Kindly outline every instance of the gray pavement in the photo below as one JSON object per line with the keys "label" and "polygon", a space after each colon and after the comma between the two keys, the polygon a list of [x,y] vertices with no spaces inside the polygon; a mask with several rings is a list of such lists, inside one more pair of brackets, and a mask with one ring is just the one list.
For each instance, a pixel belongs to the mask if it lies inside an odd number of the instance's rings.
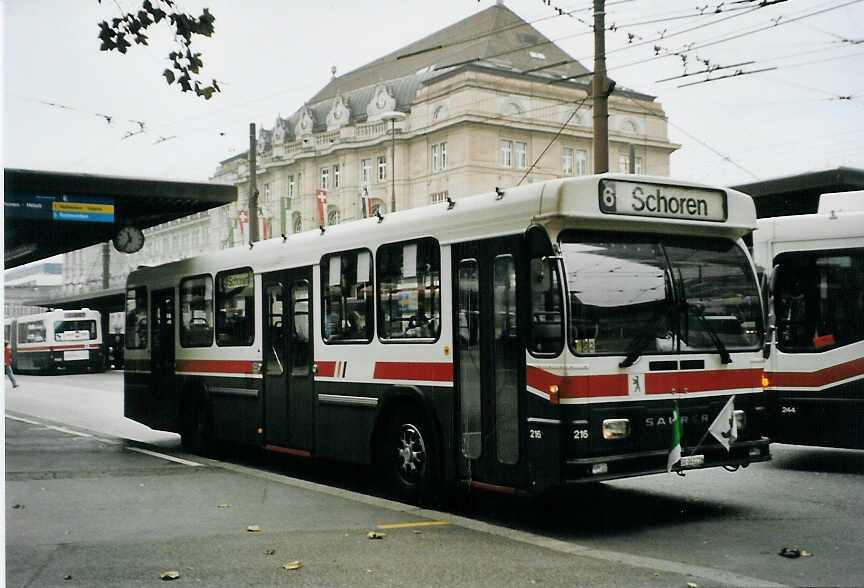
{"label": "gray pavement", "polygon": [[[596,549],[309,482],[274,473],[181,454],[51,424],[41,419],[6,413],[6,580],[8,586],[141,586],[161,584],[160,574],[170,570],[180,572],[173,585],[226,586],[487,586],[491,585],[524,586],[663,586],[768,585],[765,581],[714,569]],[[301,561],[300,569],[284,570],[283,563]],[[387,534],[383,539],[368,539],[369,531]],[[249,525],[257,525],[261,531],[249,532]]]}

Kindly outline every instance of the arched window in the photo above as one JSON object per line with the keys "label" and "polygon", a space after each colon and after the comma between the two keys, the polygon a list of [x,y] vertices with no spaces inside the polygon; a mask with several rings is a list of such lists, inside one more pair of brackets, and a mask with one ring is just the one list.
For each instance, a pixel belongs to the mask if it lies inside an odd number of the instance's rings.
{"label": "arched window", "polygon": [[292,233],[298,233],[302,232],[302,218],[300,212],[292,212]]}
{"label": "arched window", "polygon": [[386,206],[384,201],[377,198],[373,198],[371,202],[371,213],[373,217],[379,212],[383,215],[387,212]]}
{"label": "arched window", "polygon": [[505,104],[502,110],[501,114],[505,116],[518,116],[522,114],[522,109],[520,105],[514,102],[510,102]]}
{"label": "arched window", "polygon": [[639,127],[637,123],[632,119],[627,118],[621,124],[621,131],[626,134],[639,134]]}
{"label": "arched window", "polygon": [[330,226],[335,225],[340,223],[341,219],[341,215],[339,209],[333,205],[329,205],[327,212],[327,225]]}

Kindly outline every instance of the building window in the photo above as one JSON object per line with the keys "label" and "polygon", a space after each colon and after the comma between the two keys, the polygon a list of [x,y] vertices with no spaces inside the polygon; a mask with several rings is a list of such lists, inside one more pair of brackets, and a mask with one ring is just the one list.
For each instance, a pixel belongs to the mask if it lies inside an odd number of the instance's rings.
{"label": "building window", "polygon": [[270,183],[265,183],[264,186],[264,202],[269,201],[271,192],[271,187]]}
{"label": "building window", "polygon": [[387,212],[385,204],[383,200],[377,198],[371,199],[371,215],[376,216],[380,213],[382,215]]}
{"label": "building window", "polygon": [[370,169],[371,165],[370,159],[361,159],[360,174],[360,184],[363,186],[368,186],[370,182]]}
{"label": "building window", "polygon": [[300,212],[294,212],[292,215],[292,233],[298,233],[302,232],[302,218]]}
{"label": "building window", "polygon": [[440,249],[437,241],[431,237],[380,246],[376,255],[378,282],[378,308],[379,336],[383,339],[437,339],[440,331],[441,296],[440,283]]}
{"label": "building window", "polygon": [[634,170],[636,174],[640,174],[644,173],[643,170],[643,158],[639,156],[635,156],[635,165]]}
{"label": "building window", "polygon": [[377,157],[377,177],[378,181],[386,180],[387,176],[387,163],[385,155],[381,155]]}
{"label": "building window", "polygon": [[563,176],[572,176],[574,169],[574,150],[568,147],[564,147],[562,151],[562,160]]}
{"label": "building window", "polygon": [[341,215],[338,207],[332,205],[328,207],[327,216],[327,225],[329,226],[339,224],[341,220]]}
{"label": "building window", "polygon": [[431,145],[431,155],[432,171],[437,172],[446,169],[447,165],[447,143],[445,142]]}
{"label": "building window", "polygon": [[333,188],[340,188],[340,164],[333,164]]}
{"label": "building window", "polygon": [[320,188],[323,190],[329,190],[329,168],[320,168]]}
{"label": "building window", "polygon": [[499,162],[501,166],[509,168],[512,167],[512,152],[513,146],[512,141],[508,140],[500,140],[500,155]]}
{"label": "building window", "polygon": [[213,340],[213,287],[211,275],[203,275],[197,277],[185,278],[180,281],[180,344],[184,347],[211,347]]}
{"label": "building window", "polygon": [[286,196],[289,198],[293,198],[295,195],[296,186],[295,185],[295,179],[294,175],[288,175],[287,178],[287,192]]}
{"label": "building window", "polygon": [[442,203],[446,201],[449,195],[449,191],[443,191],[430,194],[430,204],[435,204]]}
{"label": "building window", "polygon": [[252,344],[254,339],[254,289],[253,274],[250,268],[221,272],[216,275],[216,302],[218,310],[216,316],[216,341],[218,346],[247,346]]}
{"label": "building window", "polygon": [[629,164],[630,160],[628,155],[624,154],[619,154],[618,161],[619,172],[624,173],[629,173]]}
{"label": "building window", "polygon": [[575,167],[574,169],[575,175],[588,175],[588,154],[586,150],[574,150],[574,163]]}
{"label": "building window", "polygon": [[528,167],[527,160],[527,142],[519,142],[515,142],[516,158],[516,167],[519,169],[525,169]]}
{"label": "building window", "polygon": [[320,265],[322,285],[322,336],[325,343],[331,343],[344,341],[359,342],[369,342],[372,337],[373,314],[372,299],[372,259],[371,252],[365,248],[351,251],[322,256]]}

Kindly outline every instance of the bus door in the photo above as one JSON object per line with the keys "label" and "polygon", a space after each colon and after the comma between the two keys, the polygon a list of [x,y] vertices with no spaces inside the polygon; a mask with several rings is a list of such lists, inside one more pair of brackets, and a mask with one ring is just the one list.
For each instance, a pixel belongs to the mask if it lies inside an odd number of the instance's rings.
{"label": "bus door", "polygon": [[264,436],[265,444],[281,448],[299,450],[304,454],[312,449],[315,427],[315,402],[312,365],[311,267],[274,272],[263,275],[264,309],[263,343],[264,347]]}
{"label": "bus door", "polygon": [[175,373],[174,307],[174,288],[169,288],[151,292],[151,355],[150,359],[151,373],[153,380],[153,390],[166,389],[166,381],[172,381]]}
{"label": "bus door", "polygon": [[454,246],[454,372],[457,393],[459,470],[460,477],[470,480],[509,487],[521,485],[525,478],[521,424],[521,399],[525,375],[524,363],[525,351],[520,339],[517,317],[517,274],[520,246],[518,238],[503,238]]}

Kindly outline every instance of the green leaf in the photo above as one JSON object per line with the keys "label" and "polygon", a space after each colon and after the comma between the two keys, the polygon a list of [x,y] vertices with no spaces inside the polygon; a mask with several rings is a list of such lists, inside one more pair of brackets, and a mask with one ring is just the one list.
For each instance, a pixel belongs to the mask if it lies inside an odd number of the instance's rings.
{"label": "green leaf", "polygon": [[162,74],[166,79],[166,80],[169,85],[173,83],[175,80],[175,76],[173,72],[169,69],[165,69]]}

